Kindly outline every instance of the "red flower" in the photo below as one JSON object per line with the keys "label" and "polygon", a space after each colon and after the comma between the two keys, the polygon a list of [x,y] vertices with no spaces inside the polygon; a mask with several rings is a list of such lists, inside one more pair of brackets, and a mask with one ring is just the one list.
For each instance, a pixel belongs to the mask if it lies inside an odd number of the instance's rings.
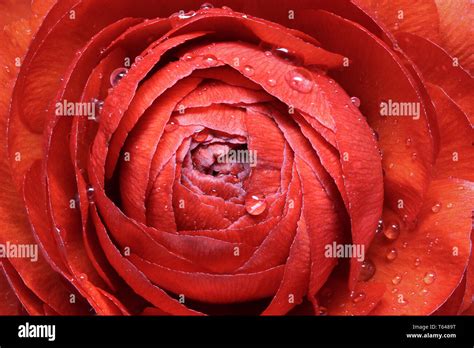
{"label": "red flower", "polygon": [[[63,314],[277,314],[472,314],[473,272],[471,253],[474,157],[472,148],[473,92],[473,47],[467,36],[473,14],[470,1],[238,1],[220,1],[200,6],[194,1],[66,1],[5,4],[0,24],[4,24],[1,79],[8,87],[0,94],[1,124],[7,135],[3,143],[0,243],[3,247],[0,314]],[[34,261],[36,244],[41,252]]]}

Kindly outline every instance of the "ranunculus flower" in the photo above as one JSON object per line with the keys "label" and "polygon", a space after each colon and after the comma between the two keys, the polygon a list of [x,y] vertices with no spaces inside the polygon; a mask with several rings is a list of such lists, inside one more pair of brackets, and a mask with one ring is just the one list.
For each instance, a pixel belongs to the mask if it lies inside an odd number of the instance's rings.
{"label": "ranunculus flower", "polygon": [[[474,51],[471,30],[474,5],[469,1],[224,0],[202,5],[196,1],[129,0],[64,0],[60,1],[2,1],[1,19],[1,99],[2,152],[0,241],[3,247],[0,314],[162,314],[169,315],[222,314],[310,314],[323,315],[452,314],[473,313],[473,255],[471,251],[474,159],[472,144]],[[38,261],[32,259],[35,245],[39,246]]]}

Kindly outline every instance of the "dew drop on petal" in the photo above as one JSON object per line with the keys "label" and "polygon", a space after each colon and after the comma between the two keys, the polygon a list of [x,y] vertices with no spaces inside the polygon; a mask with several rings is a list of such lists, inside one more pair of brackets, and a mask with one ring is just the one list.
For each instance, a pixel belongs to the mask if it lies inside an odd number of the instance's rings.
{"label": "dew drop on petal", "polygon": [[390,240],[396,240],[398,237],[400,233],[400,228],[398,224],[396,223],[395,223],[388,225],[386,229],[385,227],[384,233],[385,237]]}
{"label": "dew drop on petal", "polygon": [[164,132],[170,132],[174,131],[178,128],[178,124],[176,122],[172,121],[170,122],[166,125],[164,130],[166,131]]}
{"label": "dew drop on petal", "polygon": [[197,142],[202,142],[206,141],[209,135],[209,132],[205,129],[203,130],[198,132],[193,135],[193,139]]}
{"label": "dew drop on petal", "polygon": [[213,55],[207,55],[202,58],[203,62],[204,65],[208,67],[212,67],[217,65],[218,63],[218,62],[217,58]]}
{"label": "dew drop on petal", "polygon": [[359,280],[363,281],[367,281],[373,277],[375,273],[376,269],[376,268],[374,264],[370,259],[365,259],[362,264],[361,269],[359,276]]}
{"label": "dew drop on petal", "polygon": [[194,56],[192,54],[189,53],[185,54],[182,58],[182,60],[186,61],[190,61],[194,59]]}
{"label": "dew drop on petal", "polygon": [[400,275],[395,275],[393,279],[392,277],[392,283],[395,285],[401,284],[400,283],[402,279],[402,276]]}
{"label": "dew drop on petal", "polygon": [[352,302],[355,303],[359,303],[365,300],[366,296],[367,295],[363,292],[358,292],[354,294],[353,294],[352,298]]}
{"label": "dew drop on petal", "polygon": [[93,204],[95,199],[95,191],[92,185],[88,185],[86,190],[88,201],[89,199],[89,203]]}
{"label": "dew drop on petal", "polygon": [[203,3],[200,7],[200,9],[206,11],[204,10],[208,10],[214,8],[214,5],[210,3]]}
{"label": "dew drop on petal", "polygon": [[289,50],[289,49],[282,47],[273,47],[272,50],[272,54],[279,58],[288,62],[294,65],[299,65],[302,63],[303,59],[294,52]]}
{"label": "dew drop on petal", "polygon": [[243,73],[247,76],[253,76],[255,72],[254,68],[252,66],[248,65],[246,65],[243,70]]}
{"label": "dew drop on petal", "polygon": [[435,281],[436,277],[435,273],[430,271],[425,274],[423,278],[423,282],[428,285],[432,284]]}
{"label": "dew drop on petal", "polygon": [[270,77],[267,81],[267,84],[272,87],[276,86],[277,83],[275,79],[271,78]]}
{"label": "dew drop on petal", "polygon": [[421,259],[419,258],[415,258],[414,264],[416,268],[417,267],[421,264]]}
{"label": "dew drop on petal", "polygon": [[113,71],[110,76],[110,84],[114,87],[118,84],[121,79],[127,74],[128,70],[129,69],[123,68],[118,68]]}
{"label": "dew drop on petal", "polygon": [[305,93],[306,94],[311,92],[314,84],[313,79],[311,73],[307,70],[303,68],[298,68],[288,71],[285,77],[287,82],[291,88],[301,93]]}
{"label": "dew drop on petal", "polygon": [[396,259],[398,255],[398,253],[396,249],[394,248],[392,248],[387,251],[386,258],[388,261],[392,261]]}
{"label": "dew drop on petal", "polygon": [[322,316],[326,316],[328,313],[328,311],[326,307],[320,306],[319,305],[318,311],[318,315]]}
{"label": "dew drop on petal", "polygon": [[361,103],[359,98],[357,97],[352,97],[350,98],[352,103],[355,107],[360,107],[360,105]]}
{"label": "dew drop on petal", "polygon": [[433,213],[438,213],[441,209],[441,203],[437,202],[432,206],[432,208],[431,209]]}
{"label": "dew drop on petal", "polygon": [[410,147],[412,143],[412,139],[410,137],[406,139],[405,143],[407,147]]}
{"label": "dew drop on petal", "polygon": [[265,210],[267,206],[266,200],[262,197],[258,195],[249,195],[245,200],[245,207],[247,212],[251,215],[257,216],[258,215],[262,214]]}
{"label": "dew drop on petal", "polygon": [[449,209],[453,208],[454,204],[453,203],[449,203],[445,206]]}
{"label": "dew drop on petal", "polygon": [[383,221],[381,218],[378,222],[378,223],[375,233],[376,231],[376,234],[381,232],[383,231],[384,223],[383,225]]}

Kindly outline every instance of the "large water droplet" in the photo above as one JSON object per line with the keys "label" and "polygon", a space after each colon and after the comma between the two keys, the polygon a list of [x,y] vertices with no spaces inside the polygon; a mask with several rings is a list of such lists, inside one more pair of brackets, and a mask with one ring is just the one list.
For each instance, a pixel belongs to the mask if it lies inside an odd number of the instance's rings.
{"label": "large water droplet", "polygon": [[395,223],[388,225],[386,229],[385,227],[384,233],[385,237],[391,240],[395,240],[399,237],[400,231],[400,226],[396,223]]}
{"label": "large water droplet", "polygon": [[398,253],[396,249],[394,248],[392,248],[387,251],[386,258],[388,261],[392,261],[396,259],[398,255]]}
{"label": "large water droplet", "polygon": [[307,70],[303,68],[298,68],[291,70],[287,73],[285,77],[287,82],[291,88],[301,93],[305,93],[306,94],[311,92],[314,84],[313,79],[311,73]]}
{"label": "large water droplet", "polygon": [[432,206],[432,208],[431,209],[433,213],[438,213],[441,209],[441,203],[437,202]]}
{"label": "large water droplet", "polygon": [[352,97],[350,98],[353,105],[358,108],[358,106],[359,108],[361,103],[359,98],[357,97]]}
{"label": "large water droplet", "polygon": [[363,281],[367,281],[373,277],[375,273],[376,269],[375,265],[374,264],[370,259],[367,259],[363,261],[359,277],[359,280]]}
{"label": "large water droplet", "polygon": [[251,215],[257,216],[258,215],[262,214],[265,210],[267,206],[265,199],[262,196],[258,195],[249,195],[245,200],[245,207],[247,212]]}
{"label": "large water droplet", "polygon": [[435,281],[436,277],[435,273],[430,271],[431,272],[428,272],[424,275],[423,282],[428,285],[431,284]]}
{"label": "large water droplet", "polygon": [[128,70],[129,69],[123,68],[117,68],[111,73],[110,78],[110,84],[114,87],[118,84],[121,79],[127,74]]}

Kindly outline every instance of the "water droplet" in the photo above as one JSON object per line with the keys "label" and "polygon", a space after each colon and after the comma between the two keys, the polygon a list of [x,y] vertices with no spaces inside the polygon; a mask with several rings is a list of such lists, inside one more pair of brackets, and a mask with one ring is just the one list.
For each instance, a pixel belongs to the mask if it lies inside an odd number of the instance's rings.
{"label": "water droplet", "polygon": [[294,52],[286,48],[282,47],[273,47],[272,50],[272,54],[273,54],[277,57],[290,63],[295,65],[299,65],[302,64],[302,58]]}
{"label": "water droplet", "polygon": [[359,98],[357,97],[352,97],[350,98],[353,105],[358,108],[358,106],[359,108],[361,103]]}
{"label": "water droplet", "polygon": [[81,280],[87,280],[88,279],[86,274],[82,273],[77,277]]}
{"label": "water droplet", "polygon": [[373,277],[375,273],[376,269],[376,268],[374,264],[370,259],[365,259],[362,264],[361,269],[359,276],[359,280],[363,281],[367,281]]}
{"label": "water droplet", "polygon": [[383,221],[381,218],[378,222],[378,224],[375,232],[376,234],[382,232],[384,226]]}
{"label": "water droplet", "polygon": [[258,195],[249,195],[245,200],[245,207],[247,212],[251,215],[257,216],[258,215],[262,214],[265,210],[267,205],[265,199],[262,197]]}
{"label": "water droplet", "polygon": [[328,311],[326,307],[320,306],[319,305],[318,311],[318,315],[322,316],[326,316],[328,313]]}
{"label": "water droplet", "polygon": [[391,169],[395,166],[394,163],[390,163],[389,165],[389,169]]}
{"label": "water droplet", "polygon": [[396,22],[393,27],[394,30],[399,30],[399,24],[400,23]]}
{"label": "water droplet", "polygon": [[366,296],[367,295],[363,292],[359,292],[351,295],[353,304],[354,303],[359,303],[365,300]]}
{"label": "water droplet", "polygon": [[400,233],[400,228],[398,224],[396,223],[395,223],[388,225],[386,229],[385,227],[384,233],[385,237],[391,240],[396,240],[398,237]]}
{"label": "water droplet", "polygon": [[253,76],[255,72],[254,68],[252,66],[248,65],[246,65],[243,70],[243,73],[248,76]]}
{"label": "water droplet", "polygon": [[405,142],[406,146],[409,147],[410,147],[412,143],[412,139],[411,138],[407,138]]}
{"label": "water droplet", "polygon": [[170,132],[174,131],[178,128],[178,124],[176,122],[172,121],[168,123],[165,127],[164,131],[166,132]]}
{"label": "water droplet", "polygon": [[90,101],[94,104],[94,120],[97,122],[99,122],[100,117],[99,115],[102,111],[104,105],[104,101],[94,98]]}
{"label": "water droplet", "polygon": [[311,92],[313,88],[314,82],[313,84],[312,76],[310,72],[303,68],[296,68],[298,69],[291,70],[287,73],[285,77],[287,82],[291,88],[301,93],[305,93],[306,94]]}
{"label": "water droplet", "polygon": [[185,61],[190,61],[194,59],[194,56],[192,54],[188,53],[186,54],[181,58]]}
{"label": "water droplet", "polygon": [[267,84],[272,87],[276,86],[277,83],[275,79],[271,78],[270,77],[267,81]]}
{"label": "water droplet", "polygon": [[212,55],[205,55],[207,56],[203,56],[202,60],[204,65],[210,67],[216,66],[218,63],[218,61],[216,57]]}
{"label": "water droplet", "polygon": [[394,293],[398,292],[398,288],[393,288],[391,292]]}
{"label": "water droplet", "polygon": [[445,206],[449,209],[453,208],[454,204],[453,203],[449,203]]}
{"label": "water droplet", "polygon": [[438,213],[440,211],[441,207],[441,203],[437,202],[432,206],[432,208],[431,209],[433,213]]}
{"label": "water droplet", "polygon": [[198,132],[193,135],[193,139],[197,142],[203,142],[207,140],[209,135],[209,131],[205,129],[203,130]]}
{"label": "water droplet", "polygon": [[411,155],[412,160],[415,160],[413,161],[417,160],[417,152],[413,152]]}
{"label": "water droplet", "polygon": [[143,56],[139,55],[135,57],[134,62],[137,63],[138,63],[143,60]]}
{"label": "water droplet", "polygon": [[88,185],[86,190],[88,201],[89,199],[89,203],[93,204],[95,199],[95,191],[92,185]]}
{"label": "water droplet", "polygon": [[419,294],[423,296],[427,295],[429,291],[428,289],[423,289],[421,290],[420,290]]}
{"label": "water droplet", "polygon": [[390,248],[392,249],[389,249],[386,255],[386,259],[389,261],[392,261],[396,259],[398,255],[398,253],[396,249],[394,248]]}
{"label": "water droplet", "polygon": [[392,283],[395,285],[401,284],[400,283],[402,279],[402,276],[400,275],[396,275],[393,279],[392,277]]}
{"label": "water droplet", "polygon": [[403,242],[402,246],[403,248],[407,248],[408,244],[408,242],[404,241],[406,242]]}
{"label": "water droplet", "polygon": [[417,267],[421,264],[421,259],[419,258],[415,258],[414,264],[416,268]]}
{"label": "water droplet", "polygon": [[181,25],[181,24],[195,16],[197,13],[194,11],[190,11],[186,13],[182,12],[179,12],[172,14],[169,18],[171,26],[174,27]]}
{"label": "water droplet", "polygon": [[264,52],[264,55],[267,57],[271,57],[273,55],[271,51],[267,50]]}
{"label": "water droplet", "polygon": [[435,281],[436,277],[435,273],[430,271],[431,272],[428,272],[424,275],[423,282],[428,285],[431,284]]}
{"label": "water droplet", "polygon": [[200,9],[205,11],[210,9],[214,8],[214,5],[210,3],[203,3],[200,7]]}
{"label": "water droplet", "polygon": [[222,6],[222,10],[229,12],[233,12],[232,8],[231,8],[227,6]]}
{"label": "water droplet", "polygon": [[128,70],[129,69],[123,68],[118,68],[113,71],[110,76],[110,84],[114,87],[118,84],[121,79],[127,74]]}

